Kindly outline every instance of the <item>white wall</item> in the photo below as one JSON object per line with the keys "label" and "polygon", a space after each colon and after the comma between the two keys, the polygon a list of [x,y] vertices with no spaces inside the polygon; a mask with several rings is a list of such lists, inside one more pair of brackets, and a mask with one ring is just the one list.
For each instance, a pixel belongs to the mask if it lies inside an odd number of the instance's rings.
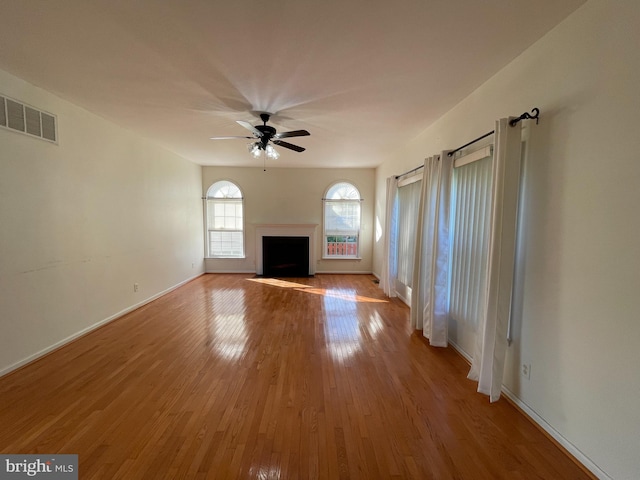
{"label": "white wall", "polygon": [[[521,243],[514,339],[509,351],[504,385],[549,428],[560,434],[583,461],[603,478],[636,479],[640,477],[640,376],[637,369],[640,362],[640,141],[637,118],[640,111],[640,1],[591,0],[491,79],[378,169],[376,183],[376,214],[383,222],[385,197],[384,178],[418,165],[427,155],[458,146],[492,129],[494,119],[522,113],[537,105],[542,113],[539,126],[529,124],[525,180],[524,217],[527,225]],[[453,335],[463,349],[471,352],[468,331]],[[381,272],[381,243],[375,245],[374,272]],[[532,364],[530,381],[518,374],[521,363]]]}
{"label": "white wall", "polygon": [[[218,180],[231,180],[242,189],[244,195],[245,221],[245,259],[206,259],[207,272],[256,272],[255,245],[255,224],[317,224],[316,247],[316,273],[340,272],[345,273],[371,273],[373,264],[373,221],[375,169],[338,169],[267,168],[265,173],[261,165],[251,168],[203,167],[202,195],[204,196],[211,185]],[[322,242],[322,198],[331,184],[343,180],[351,183],[358,188],[363,199],[362,205],[361,260],[326,260],[321,258]]]}
{"label": "white wall", "polygon": [[[201,168],[151,144],[92,114],[0,70],[0,93],[58,115],[59,146],[0,128],[0,375],[71,337],[198,274],[203,271]],[[133,283],[139,283],[139,292],[133,292]]]}

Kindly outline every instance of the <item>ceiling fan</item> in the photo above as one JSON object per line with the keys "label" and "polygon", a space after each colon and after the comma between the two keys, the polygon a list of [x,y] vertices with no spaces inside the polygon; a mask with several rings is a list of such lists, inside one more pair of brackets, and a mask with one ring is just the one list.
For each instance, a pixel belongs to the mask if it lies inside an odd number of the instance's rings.
{"label": "ceiling fan", "polygon": [[305,148],[287,142],[280,139],[286,138],[304,136],[308,136],[311,134],[306,130],[300,130],[278,133],[274,127],[266,125],[270,118],[271,114],[267,113],[261,113],[260,117],[264,124],[254,126],[245,121],[236,121],[237,123],[251,132],[253,136],[233,136],[211,137],[212,140],[231,139],[250,139],[256,141],[247,145],[249,150],[257,159],[263,150],[266,154],[266,156],[276,160],[279,156],[278,152],[273,148],[273,144],[298,152],[304,152]]}

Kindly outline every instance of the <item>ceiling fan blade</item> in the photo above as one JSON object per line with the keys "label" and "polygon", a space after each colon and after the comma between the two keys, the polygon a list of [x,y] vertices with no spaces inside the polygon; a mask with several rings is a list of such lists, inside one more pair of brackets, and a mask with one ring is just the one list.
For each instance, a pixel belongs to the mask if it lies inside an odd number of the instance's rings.
{"label": "ceiling fan blade", "polygon": [[293,150],[297,152],[301,152],[305,151],[305,148],[286,142],[279,140],[273,140],[272,142],[277,145],[286,148]]}
{"label": "ceiling fan blade", "polygon": [[275,138],[287,138],[292,137],[309,136],[310,134],[308,131],[304,130],[296,130],[294,131],[293,131],[278,133],[275,136]]}
{"label": "ceiling fan blade", "polygon": [[218,140],[237,139],[253,139],[256,137],[242,136],[220,136],[216,137],[210,137],[211,140]]}
{"label": "ceiling fan blade", "polygon": [[236,121],[236,123],[237,123],[253,133],[255,137],[255,138],[259,138],[263,136],[263,133],[257,129],[248,122],[244,121]]}

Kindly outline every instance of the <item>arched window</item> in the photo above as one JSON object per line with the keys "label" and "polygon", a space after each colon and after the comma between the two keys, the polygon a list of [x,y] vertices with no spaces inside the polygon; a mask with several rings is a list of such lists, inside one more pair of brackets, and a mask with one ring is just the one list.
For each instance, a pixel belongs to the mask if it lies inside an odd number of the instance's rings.
{"label": "arched window", "polygon": [[223,180],[214,183],[208,190],[206,196],[207,240],[208,257],[221,258],[244,258],[243,198],[242,193],[238,186],[230,181]]}
{"label": "arched window", "polygon": [[323,201],[324,206],[323,239],[323,258],[359,258],[359,245],[361,210],[361,200],[359,190],[353,185],[346,182],[334,183],[328,190]]}

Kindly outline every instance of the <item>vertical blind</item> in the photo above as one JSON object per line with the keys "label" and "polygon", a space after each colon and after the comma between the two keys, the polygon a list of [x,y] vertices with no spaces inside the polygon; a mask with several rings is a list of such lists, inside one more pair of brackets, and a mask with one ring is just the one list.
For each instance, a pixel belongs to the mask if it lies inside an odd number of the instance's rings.
{"label": "vertical blind", "polygon": [[453,203],[451,224],[453,235],[451,240],[450,313],[452,319],[476,327],[486,298],[486,276],[488,253],[489,224],[491,208],[491,157],[487,157],[453,170]]}

